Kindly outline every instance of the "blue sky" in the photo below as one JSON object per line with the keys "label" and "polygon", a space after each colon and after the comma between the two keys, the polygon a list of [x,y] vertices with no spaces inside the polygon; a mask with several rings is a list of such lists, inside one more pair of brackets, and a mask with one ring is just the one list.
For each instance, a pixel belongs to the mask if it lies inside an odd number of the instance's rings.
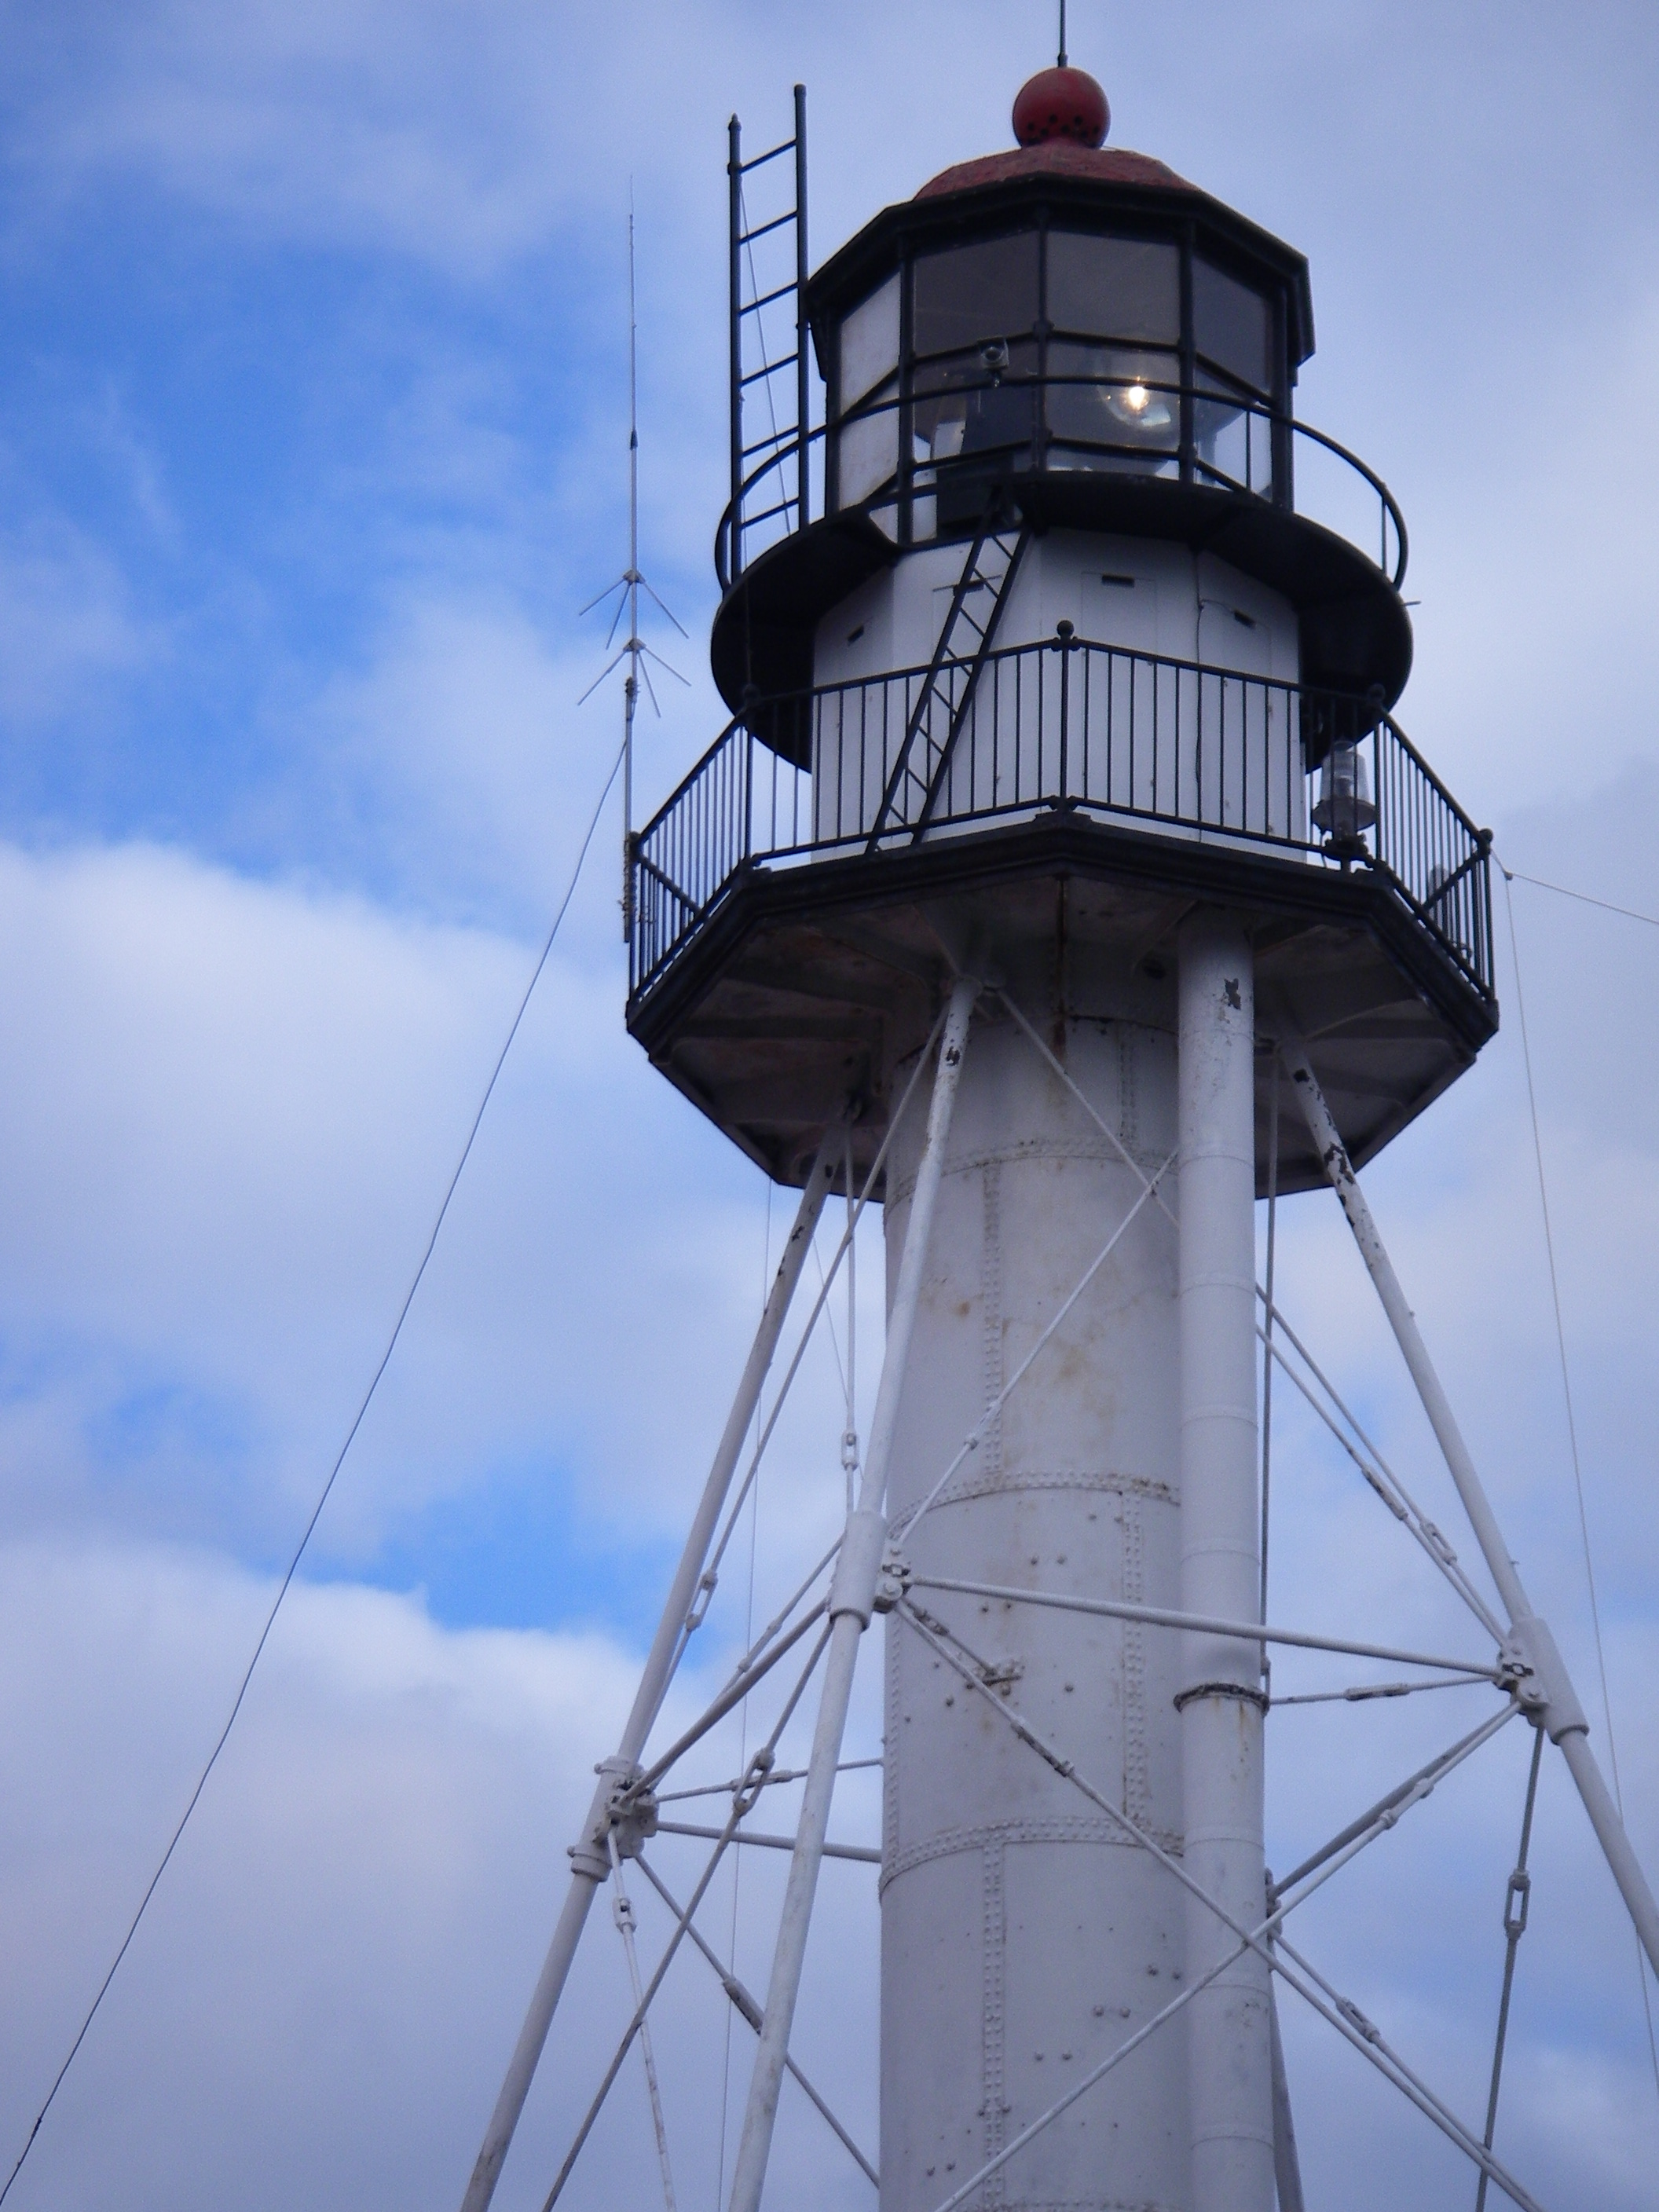
{"label": "blue sky", "polygon": [[[0,2151],[24,2132],[221,1719],[269,1591],[377,1358],[618,739],[615,688],[575,703],[603,665],[603,625],[578,611],[626,558],[625,235],[630,185],[639,216],[644,563],[692,636],[655,641],[689,678],[643,726],[640,781],[648,800],[719,727],[704,653],[723,466],[724,123],[735,106],[757,142],[787,129],[790,84],[810,87],[815,258],[929,174],[1006,142],[1008,104],[1046,56],[1050,11],[978,0],[675,9],[452,1],[0,5]],[[21,2206],[443,2205],[457,2197],[544,1939],[567,1834],[747,1342],[779,1219],[757,1176],[647,1068],[623,1030],[612,809],[461,1186],[388,1376],[198,1825],[12,2199]],[[1515,867],[1659,911],[1659,20],[1638,7],[1185,0],[1150,14],[1074,4],[1072,50],[1107,86],[1115,139],[1162,158],[1306,249],[1320,346],[1301,410],[1378,466],[1401,498],[1413,533],[1417,665],[1401,719]],[[1659,1867],[1659,1784],[1644,1686],[1659,1660],[1659,1486],[1647,1402],[1659,1287],[1658,932],[1515,890],[1582,1446],[1632,1830]],[[1583,1679],[1594,1671],[1505,934],[1504,1034],[1480,1066],[1369,1178],[1386,1233],[1532,1580]],[[1547,1793],[1512,2063],[1514,2150],[1548,2203],[1644,2203],[1659,2131],[1626,1931],[1568,1796]],[[1519,1782],[1475,1783],[1317,1932],[1369,2007],[1476,2108]],[[1410,1557],[1397,1560],[1316,1438],[1285,1417],[1284,1595],[1308,1613],[1426,1635],[1441,1622]],[[1286,1299],[1426,1491],[1440,1478],[1339,1225],[1312,1199],[1285,1210]],[[1429,2201],[1455,2181],[1362,2076],[1291,2029],[1313,2202]],[[1411,1762],[1416,1721],[1317,1722],[1279,1771],[1284,1834],[1361,1801]],[[827,2078],[867,2120],[872,1911],[863,1892],[836,1889],[818,1972]],[[839,1425],[833,1360],[815,1354],[756,1543],[760,1604],[822,1509],[822,1458]],[[719,2012],[694,1983],[665,2027],[709,2203]],[[506,2204],[538,2203],[580,2044],[555,2049]],[[839,2206],[843,2179],[809,2133],[798,2142],[813,2204]],[[581,1984],[585,2023],[619,2002],[614,1960]]]}

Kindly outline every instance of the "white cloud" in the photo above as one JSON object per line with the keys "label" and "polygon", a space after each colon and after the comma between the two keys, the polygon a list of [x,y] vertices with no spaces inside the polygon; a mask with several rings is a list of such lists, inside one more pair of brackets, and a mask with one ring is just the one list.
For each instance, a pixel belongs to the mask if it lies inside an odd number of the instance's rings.
{"label": "white cloud", "polygon": [[[245,880],[160,849],[137,848],[0,856],[5,1024],[33,1078],[0,1107],[11,1176],[4,1224],[15,1261],[3,1307],[13,1379],[6,1414],[13,1513],[159,1515],[167,1527],[240,1527],[280,1547],[334,1453],[397,1310],[535,953],[508,939],[388,916],[359,901]],[[760,1294],[764,1205],[757,1178],[654,1076],[622,1030],[608,874],[597,854],[586,890],[605,937],[550,963],[491,1108],[398,1356],[325,1528],[324,1542],[369,1543],[434,1495],[465,1493],[530,1454],[607,1523],[652,1537],[709,1438]],[[159,1443],[121,1429],[150,1394],[163,1400]]]}
{"label": "white cloud", "polygon": [[[594,1638],[436,1630],[409,1601],[359,1589],[295,1589],[237,1733],[14,2197],[20,2206],[93,2204],[440,2206],[459,2197],[563,1888],[563,1850],[591,1789],[591,1761],[614,1740],[632,1682],[631,1662]],[[270,1589],[201,1556],[146,1549],[35,1545],[0,1549],[1,1753],[7,1802],[32,1808],[0,1869],[0,1914],[13,1996],[0,2029],[0,2141],[16,2143],[94,1989],[219,1721]],[[602,1897],[502,2196],[509,2208],[538,2202],[627,2010],[622,1960]],[[658,2027],[668,2102],[685,2179],[700,2196],[711,2181],[725,1996],[689,1955],[669,1984]],[[824,1956],[814,1970],[831,2014],[816,2031],[823,2075],[872,2140],[867,2038],[848,2048],[849,2004],[867,2012],[870,1978],[829,1936],[874,1903],[868,1872],[836,1868],[826,1876]],[[647,2183],[641,2082],[629,2070],[571,2201],[582,2212],[614,2201],[619,2175]],[[809,2114],[787,2124],[826,2179],[823,2203],[841,2203],[840,2174]],[[664,1843],[656,1856],[684,1894],[696,1847]],[[663,1916],[636,1874],[647,1956],[662,1939]],[[723,1876],[702,1923],[723,1942],[730,1898]],[[742,1924],[756,1933],[763,1869]],[[734,2079],[753,2045],[738,2024]]]}

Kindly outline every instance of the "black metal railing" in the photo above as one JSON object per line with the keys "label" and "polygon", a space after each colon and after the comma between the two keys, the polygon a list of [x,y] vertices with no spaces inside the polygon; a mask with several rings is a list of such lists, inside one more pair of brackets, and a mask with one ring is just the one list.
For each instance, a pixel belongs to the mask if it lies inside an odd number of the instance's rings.
{"label": "black metal railing", "polygon": [[[1127,473],[1251,497],[1328,526],[1367,556],[1397,590],[1406,576],[1409,544],[1403,514],[1387,484],[1368,465],[1328,434],[1286,413],[1208,381],[1189,384],[1132,381],[1121,372],[1110,374],[994,374],[952,380],[948,391],[872,398],[802,439],[793,430],[742,477],[716,528],[715,566],[724,592],[760,550],[798,527],[795,499],[818,453],[821,513],[873,513],[899,544],[908,545],[957,534],[983,505],[982,484],[992,473]],[[1002,404],[994,442],[952,453],[933,453],[921,419],[946,402],[965,407],[994,393]],[[850,438],[860,436],[891,451],[851,497],[846,461]],[[1167,441],[1135,429],[1123,402],[1170,400]],[[1114,411],[1126,422],[1121,435],[1086,434],[1077,410],[1085,402],[1101,402],[1102,421]]]}
{"label": "black metal railing", "polygon": [[[1488,836],[1474,825],[1390,717],[1374,702],[1291,683],[1088,642],[1063,628],[1054,640],[999,649],[981,661],[922,668],[748,702],[631,844],[635,887],[630,986],[636,997],[666,973],[745,870],[897,849],[1060,807],[1149,831],[1378,876],[1435,946],[1485,999],[1493,996]],[[930,761],[908,810],[880,815],[895,763],[920,711]],[[1347,757],[1334,813],[1323,763]]]}

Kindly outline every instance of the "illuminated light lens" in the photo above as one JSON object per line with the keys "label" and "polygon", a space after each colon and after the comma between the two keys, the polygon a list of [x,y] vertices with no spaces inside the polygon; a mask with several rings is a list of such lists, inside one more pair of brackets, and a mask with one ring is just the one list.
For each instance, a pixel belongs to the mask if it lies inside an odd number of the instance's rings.
{"label": "illuminated light lens", "polygon": [[1109,412],[1127,427],[1139,432],[1160,432],[1170,428],[1175,417],[1164,396],[1149,389],[1144,383],[1138,381],[1110,390],[1104,395]]}

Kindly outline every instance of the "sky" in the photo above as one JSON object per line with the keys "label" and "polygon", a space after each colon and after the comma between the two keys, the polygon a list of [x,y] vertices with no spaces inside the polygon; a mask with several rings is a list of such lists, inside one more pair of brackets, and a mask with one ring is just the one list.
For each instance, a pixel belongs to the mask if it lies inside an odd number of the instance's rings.
{"label": "sky", "polygon": [[[615,7],[514,0],[0,0],[0,2171],[9,2168],[222,1725],[285,1565],[382,1350],[608,773],[620,734],[602,616],[579,611],[626,561],[626,231],[638,226],[643,565],[688,632],[641,726],[639,781],[653,802],[716,734],[705,646],[723,492],[725,123],[736,109],[752,144],[788,129],[790,85],[808,85],[814,258],[951,161],[1009,143],[1007,111],[1022,79],[1050,57],[1050,9],[1006,0]],[[442,2207],[458,2201],[551,1923],[592,1766],[610,1748],[793,1201],[709,1129],[625,1036],[614,799],[510,1055],[385,1382],[341,1474],[223,1759],[10,2199],[19,2208]],[[1073,0],[1072,57],[1101,78],[1114,142],[1152,153],[1309,252],[1319,346],[1297,409],[1388,479],[1408,520],[1417,663],[1399,715],[1512,869],[1652,914],[1659,738],[1647,698],[1655,675],[1659,17],[1634,5],[1175,0],[1155,12]],[[1648,1387],[1659,1291],[1659,932],[1516,881],[1511,887],[1538,1110],[1534,1153],[1508,912],[1498,906],[1503,1029],[1474,1071],[1370,1170],[1365,1181],[1540,1610],[1554,1623],[1606,1749],[1577,1497],[1539,1200],[1542,1154],[1621,1782],[1634,1838],[1659,1871],[1659,1746],[1643,1723],[1659,1662],[1659,1486]],[[1629,1928],[1557,1760],[1547,1760],[1498,2147],[1550,2206],[1650,2202],[1659,2112]],[[1527,1745],[1517,1729],[1309,1908],[1307,1942],[1335,1978],[1478,2118]],[[1286,1407],[1279,1431],[1273,1610],[1328,1628],[1427,1638],[1447,1632],[1440,1589],[1318,1432]],[[1328,1201],[1291,1201],[1279,1218],[1282,1302],[1453,1540],[1455,1506],[1362,1273]],[[1463,2203],[1467,2179],[1440,2140],[1305,2017],[1285,2031],[1310,2203]],[[1273,1723],[1270,1850],[1294,1852],[1446,1740],[1466,1695],[1284,1713]],[[669,1716],[690,1711],[834,1508],[841,1346],[814,1345],[726,1603]],[[874,2143],[874,1889],[866,1868],[829,1869],[799,2033],[810,2069]],[[657,2039],[684,2203],[715,2206],[720,2112],[748,2057],[717,1987],[676,1970]],[[592,1931],[498,2202],[539,2205],[626,1984],[605,1914]],[[641,2081],[622,2082],[565,2202],[585,2211],[654,2186]],[[868,2190],[809,2116],[786,2107],[791,2202],[864,2204]],[[751,1983],[777,1868],[717,1892]],[[860,1375],[868,1397],[880,1336],[878,1246],[860,1266]],[[837,1825],[875,1832],[869,1779],[848,1778]],[[664,1845],[664,1879],[684,1884],[696,1847]],[[861,1689],[854,1740],[872,1747],[879,1718]]]}

